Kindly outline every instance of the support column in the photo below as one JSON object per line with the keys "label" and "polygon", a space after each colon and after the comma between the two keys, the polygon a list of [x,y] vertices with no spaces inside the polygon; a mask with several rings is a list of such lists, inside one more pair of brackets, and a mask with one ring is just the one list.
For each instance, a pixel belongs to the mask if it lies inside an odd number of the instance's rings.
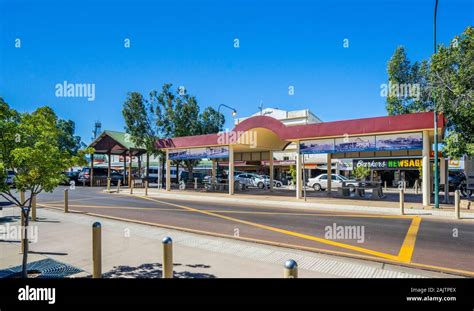
{"label": "support column", "polygon": [[123,165],[123,184],[125,187],[126,183],[126,179],[127,181],[126,174],[127,169],[126,166],[126,161],[127,157],[126,150],[123,155],[124,164]]}
{"label": "support column", "polygon": [[93,177],[94,161],[94,154],[91,154],[90,171],[90,187],[93,187]]}
{"label": "support column", "polygon": [[297,145],[296,164],[296,197],[297,199],[301,199],[302,197],[302,169],[301,160],[300,147],[300,143],[298,140]]}
{"label": "support column", "polygon": [[444,193],[444,199],[443,203],[448,204],[449,204],[449,161],[446,157],[443,161],[444,165],[444,186],[445,184]]}
{"label": "support column", "polygon": [[128,178],[128,186],[131,187],[132,185],[132,153],[130,149],[129,151],[129,161]]}
{"label": "support column", "polygon": [[112,153],[108,152],[108,168],[107,177],[110,178],[111,176],[111,154]]}
{"label": "support column", "polygon": [[[145,177],[147,182],[149,183],[149,178],[150,162],[150,155],[147,151],[146,156],[146,170]],[[158,169],[157,172],[158,174]]]}
{"label": "support column", "polygon": [[141,178],[141,161],[142,155],[138,156],[138,178]]}
{"label": "support column", "polygon": [[171,181],[170,172],[171,174],[170,165],[171,165],[169,157],[169,151],[167,148],[166,153],[166,158],[165,162],[166,170],[166,176],[165,174],[166,182],[165,187],[166,191],[170,191]]}
{"label": "support column", "polygon": [[423,131],[423,144],[422,157],[423,155],[422,162],[422,185],[423,199],[422,201],[424,206],[426,207],[430,205],[430,195],[431,197],[430,186],[431,183],[430,178],[430,146],[429,131]]}
{"label": "support column", "polygon": [[270,191],[273,191],[274,171],[274,169],[273,162],[274,162],[273,157],[273,152],[271,149],[269,152],[269,178],[270,186],[269,184]]}
{"label": "support column", "polygon": [[211,183],[213,186],[216,182],[217,164],[216,159],[212,159],[212,164],[211,179]]}
{"label": "support column", "polygon": [[234,193],[234,153],[233,146],[229,145],[229,172],[228,176],[229,188],[229,195],[233,195]]}
{"label": "support column", "polygon": [[329,196],[331,196],[332,192],[332,170],[331,172],[332,166],[332,156],[329,152],[327,155],[327,189],[326,189],[328,197]]}

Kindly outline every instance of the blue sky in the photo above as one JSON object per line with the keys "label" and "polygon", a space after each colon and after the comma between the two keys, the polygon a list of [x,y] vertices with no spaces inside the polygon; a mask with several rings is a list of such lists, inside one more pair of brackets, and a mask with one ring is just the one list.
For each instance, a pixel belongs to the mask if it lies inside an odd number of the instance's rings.
{"label": "blue sky", "polygon": [[[123,130],[121,107],[128,91],[139,91],[145,94],[167,82],[183,86],[196,97],[202,107],[226,104],[238,110],[238,118],[257,112],[261,100],[264,106],[291,110],[309,108],[324,121],[386,115],[384,98],[380,96],[380,85],[387,81],[386,64],[397,46],[404,44],[412,61],[428,57],[433,50],[433,14],[434,0],[368,1],[208,1],[140,1],[48,1],[0,0],[0,95],[13,107],[21,111],[31,111],[40,106],[49,105],[63,118],[75,120],[78,134],[89,143],[94,122],[100,119],[104,129]],[[474,0],[440,0],[438,11],[438,41],[445,43],[472,23],[474,15]],[[95,101],[84,98],[63,98],[55,96],[55,85],[64,81],[75,83],[95,83]],[[229,110],[226,114],[226,127],[232,128],[233,121]],[[130,39],[131,47],[127,49],[123,45],[126,38]],[[240,48],[234,48],[234,38],[239,38]],[[349,48],[343,48],[343,39],[349,39]],[[294,86],[294,95],[288,95],[288,86]],[[21,48],[15,48],[16,38],[21,39]]]}

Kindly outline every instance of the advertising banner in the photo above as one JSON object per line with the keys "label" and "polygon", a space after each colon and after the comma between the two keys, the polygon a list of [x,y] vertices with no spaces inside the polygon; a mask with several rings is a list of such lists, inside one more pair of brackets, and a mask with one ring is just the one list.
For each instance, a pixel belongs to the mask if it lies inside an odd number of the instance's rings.
{"label": "advertising banner", "polygon": [[353,152],[384,151],[409,150],[419,150],[423,149],[423,140],[421,131],[414,133],[406,133],[382,135],[358,136],[330,139],[309,140],[300,142],[300,154],[306,154],[330,153]]}
{"label": "advertising banner", "polygon": [[175,150],[171,150],[169,153],[170,160],[189,160],[193,159],[214,158],[229,158],[229,151],[227,146],[223,146],[221,147],[217,147],[195,148],[183,149]]}
{"label": "advertising banner", "polygon": [[419,169],[422,165],[422,158],[403,158],[399,159],[353,159],[353,167],[355,168],[361,166],[367,167],[374,170],[387,170],[410,169]]}

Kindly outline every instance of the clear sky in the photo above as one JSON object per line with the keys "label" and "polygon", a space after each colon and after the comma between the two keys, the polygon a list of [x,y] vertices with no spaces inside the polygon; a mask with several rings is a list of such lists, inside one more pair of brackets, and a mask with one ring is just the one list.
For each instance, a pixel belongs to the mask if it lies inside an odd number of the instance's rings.
{"label": "clear sky", "polygon": [[[202,1],[94,1],[82,0],[76,1],[0,0],[0,95],[12,106],[21,111],[31,111],[42,105],[50,105],[61,118],[75,120],[78,134],[89,143],[94,122],[100,119],[104,129],[123,130],[122,105],[128,91],[139,91],[146,95],[152,89],[160,89],[163,83],[170,82],[177,86],[185,86],[188,92],[196,96],[200,105],[217,107],[222,103],[237,108],[239,118],[257,112],[259,103],[263,100],[263,106],[291,110],[309,108],[324,121],[386,115],[384,98],[380,96],[380,85],[387,82],[386,64],[397,46],[404,44],[412,61],[428,57],[433,51],[433,18],[434,0],[290,1]],[[474,0],[439,0],[438,15],[438,41],[446,44],[454,36],[473,23]],[[95,83],[95,99],[55,97],[56,83]],[[223,110],[226,114],[226,127],[231,128],[233,123],[230,111]],[[130,48],[123,47],[125,38],[130,39]],[[234,48],[235,38],[239,38],[240,48]],[[16,39],[21,39],[21,48],[15,48]],[[349,48],[343,48],[344,39],[349,39]],[[294,86],[294,95],[289,95],[289,86]]]}

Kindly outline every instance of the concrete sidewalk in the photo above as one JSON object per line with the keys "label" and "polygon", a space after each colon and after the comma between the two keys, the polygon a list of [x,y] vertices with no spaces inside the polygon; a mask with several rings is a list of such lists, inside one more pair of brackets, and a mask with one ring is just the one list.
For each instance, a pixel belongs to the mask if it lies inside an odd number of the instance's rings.
{"label": "concrete sidewalk", "polygon": [[[290,258],[296,260],[299,266],[299,277],[314,278],[409,278],[432,277],[454,277],[450,275],[380,263],[275,247],[237,240],[213,237],[127,222],[90,216],[78,213],[64,213],[57,210],[42,208],[38,210],[38,221],[29,223],[38,229],[38,242],[30,244],[29,262],[50,258],[84,270],[75,277],[91,275],[92,265],[92,225],[96,220],[102,223],[103,271],[105,277],[145,278],[161,276],[161,239],[165,236],[172,236],[174,243],[175,278],[278,278],[283,276],[283,263]],[[16,240],[9,240],[7,236],[0,236],[0,269],[16,266],[22,262],[19,252],[20,243]],[[0,215],[0,219],[10,216],[19,216],[19,210],[15,208],[4,208]],[[16,218],[9,226],[19,226]]]}
{"label": "concrete sidewalk", "polygon": [[[172,199],[190,201],[245,204],[256,206],[263,206],[280,207],[296,209],[307,209],[323,211],[340,211],[368,213],[375,213],[395,215],[400,215],[399,202],[388,202],[352,200],[332,198],[310,198],[306,201],[293,198],[279,196],[261,195],[235,194],[231,196],[221,193],[212,193],[174,190],[170,191],[161,190],[150,188],[147,195],[152,198]],[[424,217],[431,217],[444,219],[455,220],[454,208],[424,209],[417,204],[411,203],[405,203],[405,211],[406,215],[418,215]],[[474,221],[474,210],[463,208],[460,213],[463,221]],[[137,195],[141,196],[145,195],[145,190],[141,188],[137,188],[133,190],[133,195]],[[125,195],[130,194],[130,188],[121,188],[120,194]],[[114,188],[111,192],[115,192]]]}

